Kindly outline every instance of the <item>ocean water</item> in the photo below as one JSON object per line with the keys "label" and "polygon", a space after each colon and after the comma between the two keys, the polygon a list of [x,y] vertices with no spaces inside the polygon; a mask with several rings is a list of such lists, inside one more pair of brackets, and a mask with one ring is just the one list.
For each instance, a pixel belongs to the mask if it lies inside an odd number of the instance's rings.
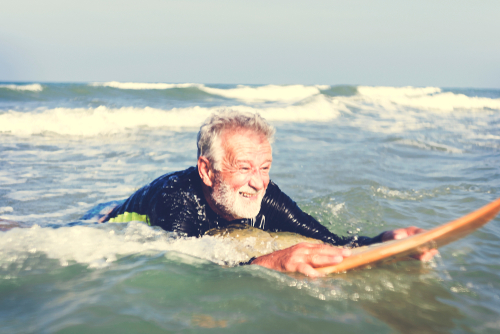
{"label": "ocean water", "polygon": [[409,261],[312,280],[301,275],[280,273],[256,266],[234,266],[247,258],[235,241],[211,237],[180,239],[168,232],[136,222],[125,224],[95,224],[91,219],[78,226],[66,226],[100,203],[124,199],[138,188],[165,173],[188,168],[196,163],[196,133],[203,119],[212,112],[225,107],[259,113],[277,127],[271,178],[304,209],[335,233],[373,236],[385,230],[414,225],[427,229],[451,221],[500,197],[500,90],[411,87],[232,85],[145,83],[0,83],[0,219],[23,222],[25,227],[0,232],[0,333],[163,333],[167,332],[290,333],[500,333],[500,217],[471,235],[441,249],[440,255],[428,263]]}

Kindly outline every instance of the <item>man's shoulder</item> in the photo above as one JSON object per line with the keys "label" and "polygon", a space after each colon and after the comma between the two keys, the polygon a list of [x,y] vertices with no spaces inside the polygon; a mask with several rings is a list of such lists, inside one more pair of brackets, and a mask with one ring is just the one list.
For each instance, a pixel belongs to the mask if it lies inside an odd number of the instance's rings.
{"label": "man's shoulder", "polygon": [[184,170],[177,171],[165,174],[157,178],[134,193],[129,199],[133,202],[149,208],[159,205],[165,208],[174,205],[178,205],[180,201],[183,201],[187,199],[194,199],[198,197],[201,191],[201,183],[196,167],[190,167]]}
{"label": "man's shoulder", "polygon": [[281,210],[284,206],[288,206],[290,202],[294,203],[293,202],[290,197],[283,192],[276,183],[271,180],[268,185],[267,189],[262,202],[263,207],[269,210],[274,210],[280,208]]}
{"label": "man's shoulder", "polygon": [[167,173],[157,178],[137,191],[132,197],[138,196],[144,198],[148,202],[154,201],[166,196],[173,196],[180,197],[180,196],[198,192],[198,188],[201,187],[198,173],[196,167],[190,167],[184,170]]}
{"label": "man's shoulder", "polygon": [[270,181],[267,187],[265,196],[264,197],[266,198],[273,197],[279,194],[281,194],[283,193],[277,184],[271,180]]}

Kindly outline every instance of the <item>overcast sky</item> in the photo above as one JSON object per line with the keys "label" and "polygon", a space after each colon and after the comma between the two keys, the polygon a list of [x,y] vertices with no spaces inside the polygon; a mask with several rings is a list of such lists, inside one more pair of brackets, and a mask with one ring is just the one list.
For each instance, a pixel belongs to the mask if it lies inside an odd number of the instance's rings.
{"label": "overcast sky", "polygon": [[449,0],[389,1],[365,0],[354,1],[232,0],[140,0],[84,0],[77,1],[63,0],[2,0],[0,7],[0,81],[45,81],[66,82],[109,81],[271,84],[350,84],[404,86],[477,87],[500,88],[500,0]]}

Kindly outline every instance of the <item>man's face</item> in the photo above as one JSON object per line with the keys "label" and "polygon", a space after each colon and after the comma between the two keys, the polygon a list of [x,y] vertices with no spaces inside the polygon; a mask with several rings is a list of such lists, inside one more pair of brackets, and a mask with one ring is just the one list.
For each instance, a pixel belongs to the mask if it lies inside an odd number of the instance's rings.
{"label": "man's face", "polygon": [[227,216],[233,219],[250,218],[256,217],[260,210],[262,200],[269,182],[269,173],[272,161],[272,149],[266,137],[247,130],[237,129],[222,134],[221,140],[224,156],[220,164],[220,171],[215,172],[215,177],[212,194],[212,198],[218,208]]}

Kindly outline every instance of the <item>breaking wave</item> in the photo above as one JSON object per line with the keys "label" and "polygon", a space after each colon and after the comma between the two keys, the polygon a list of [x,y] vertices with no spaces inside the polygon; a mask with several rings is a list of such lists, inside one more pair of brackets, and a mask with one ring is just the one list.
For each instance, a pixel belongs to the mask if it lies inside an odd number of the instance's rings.
{"label": "breaking wave", "polygon": [[[247,86],[241,85],[230,88],[216,88],[194,83],[177,84],[155,83],[133,83],[107,82],[86,84],[85,87],[113,87],[121,90],[108,97],[109,91],[101,91],[99,99],[86,100],[78,94],[89,94],[84,90],[75,89],[75,85],[48,84],[40,95],[44,100],[26,93],[26,99],[33,103],[27,111],[12,110],[18,104],[16,95],[13,103],[4,105],[10,110],[0,111],[0,133],[23,136],[45,133],[54,133],[63,135],[94,136],[120,133],[143,127],[156,128],[184,128],[199,127],[201,123],[210,113],[225,108],[259,113],[269,121],[284,122],[327,122],[344,115],[341,121],[368,131],[380,133],[399,133],[427,128],[445,127],[451,131],[474,132],[476,136],[496,118],[500,109],[500,98],[480,97],[454,92],[445,91],[437,87],[349,87],[348,95],[336,95],[334,87],[327,86],[283,85]],[[155,90],[166,89],[155,95],[153,106],[129,106],[129,101],[141,101],[141,90]],[[471,113],[493,116],[466,128],[456,119],[470,117]],[[42,88],[41,84],[19,85],[5,85],[0,86],[11,89],[35,91]],[[455,152],[452,147],[441,147],[413,142],[402,143],[428,149]],[[185,105],[177,103],[180,95],[184,99],[193,99],[194,103]],[[83,103],[76,105],[71,102],[65,105],[68,99],[66,93]],[[55,107],[49,107],[44,101],[55,98]],[[500,97],[500,92],[491,91],[493,97]],[[178,108],[165,109],[166,105]],[[226,100],[216,100],[215,95]],[[193,98],[202,94],[202,99]],[[497,134],[488,132],[488,136]],[[176,92],[168,90],[175,88]]]}
{"label": "breaking wave", "polygon": [[[60,265],[65,266],[71,263],[78,263],[86,265],[90,268],[100,268],[108,266],[121,257],[128,255],[174,251],[223,265],[233,265],[248,260],[248,256],[244,253],[238,251],[235,242],[214,237],[207,236],[200,238],[179,238],[172,234],[158,228],[153,228],[138,222],[131,222],[126,224],[105,224],[94,226],[78,226],[55,228],[42,228],[37,225],[30,228],[16,228],[0,234],[0,267],[6,267],[13,262],[20,264],[26,261],[30,257],[42,254],[51,259],[59,260]],[[197,261],[192,258],[186,260]]]}
{"label": "breaking wave", "polygon": [[195,87],[202,91],[212,95],[249,102],[279,102],[290,102],[299,101],[314,95],[320,94],[321,90],[327,90],[331,86],[321,85],[310,86],[298,85],[270,85],[253,87],[244,85],[239,85],[235,88],[218,88],[208,87],[202,84],[189,83],[181,84],[157,83],[148,83],[120,82],[112,81],[114,82],[96,83],[89,84],[94,87],[109,87],[127,90],[143,90],[183,88],[188,88]]}
{"label": "breaking wave", "polygon": [[[360,86],[352,88],[358,91],[356,96],[336,96],[343,101],[362,101],[368,104],[381,106],[385,108],[404,107],[450,112],[456,110],[470,109],[474,110],[485,109],[500,110],[500,99],[484,97],[470,96],[463,94],[443,91],[440,87],[383,87]],[[233,88],[217,88],[195,83],[172,84],[168,83],[147,83],[121,82],[111,81],[113,82],[95,83],[88,84],[94,87],[110,87],[125,90],[164,90],[176,88],[180,89],[189,88],[195,88],[208,94],[230,99],[234,99],[248,104],[270,102],[294,103],[323,93],[327,94],[333,87],[326,85],[268,85],[258,86],[238,85]],[[13,89],[42,89],[39,84],[23,86],[8,85],[18,87]]]}
{"label": "breaking wave", "polygon": [[[101,106],[96,108],[57,108],[34,112],[27,112],[9,111],[0,115],[0,132],[23,136],[50,132],[65,135],[92,136],[107,134],[113,134],[127,131],[131,129],[143,127],[160,128],[164,127],[173,128],[199,127],[204,119],[211,113],[220,109],[220,107],[206,108],[201,107],[177,108],[166,110],[147,107],[143,108],[128,107],[118,108],[110,108]],[[310,121],[326,121],[339,117],[342,106],[332,103],[331,99],[324,96],[319,95],[312,98],[304,104],[280,107],[276,106],[265,108],[255,108],[243,105],[231,107],[231,109],[250,112],[258,112],[269,121],[289,121],[293,122]]]}
{"label": "breaking wave", "polygon": [[264,102],[268,101],[277,102],[292,102],[299,101],[314,95],[320,94],[321,90],[325,90],[331,88],[328,86],[315,86],[293,85],[286,86],[270,85],[255,87],[246,86],[242,85],[238,85],[236,88],[224,89],[205,87],[201,87],[200,89],[210,94],[240,100],[247,102]]}
{"label": "breaking wave", "polygon": [[21,85],[15,84],[0,84],[0,89],[7,89],[19,91],[30,91],[39,92],[43,90],[43,89],[42,85],[38,84],[25,84]]}
{"label": "breaking wave", "polygon": [[468,110],[489,109],[500,110],[500,99],[494,99],[483,97],[473,97],[462,94],[457,94],[450,92],[443,92],[441,88],[433,87],[418,88],[414,87],[375,87],[359,86],[357,89],[359,94],[365,101],[380,105],[390,110],[397,106],[435,110],[449,112],[456,110],[470,109]]}

